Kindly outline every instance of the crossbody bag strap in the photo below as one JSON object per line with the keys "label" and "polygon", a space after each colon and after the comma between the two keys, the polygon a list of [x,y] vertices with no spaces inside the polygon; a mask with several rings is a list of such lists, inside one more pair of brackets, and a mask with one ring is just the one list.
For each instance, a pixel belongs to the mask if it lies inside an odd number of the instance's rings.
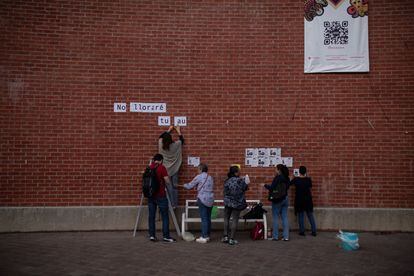
{"label": "crossbody bag strap", "polygon": [[201,186],[200,189],[198,189],[199,192],[207,181],[209,176],[207,173],[207,176],[205,180]]}

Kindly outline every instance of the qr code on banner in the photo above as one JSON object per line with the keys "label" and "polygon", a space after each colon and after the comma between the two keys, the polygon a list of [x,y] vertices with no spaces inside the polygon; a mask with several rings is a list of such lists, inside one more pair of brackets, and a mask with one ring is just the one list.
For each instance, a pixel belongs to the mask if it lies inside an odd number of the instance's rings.
{"label": "qr code on banner", "polygon": [[324,21],[324,25],[325,29],[324,34],[324,45],[332,45],[348,44],[348,21],[334,21],[330,22],[328,21]]}

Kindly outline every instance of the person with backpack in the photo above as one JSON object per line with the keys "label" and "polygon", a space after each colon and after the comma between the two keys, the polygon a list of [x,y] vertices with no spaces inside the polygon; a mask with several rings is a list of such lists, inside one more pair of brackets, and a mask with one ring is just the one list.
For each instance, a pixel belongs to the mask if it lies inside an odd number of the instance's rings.
{"label": "person with backpack", "polygon": [[157,242],[156,234],[155,221],[157,205],[160,211],[162,219],[163,242],[175,242],[176,240],[170,236],[169,227],[168,200],[166,194],[166,184],[170,184],[170,181],[167,170],[163,164],[163,156],[160,154],[156,154],[153,159],[149,167],[155,176],[153,182],[158,182],[152,186],[156,187],[153,192],[148,198],[148,220],[150,241]]}
{"label": "person with backpack", "polygon": [[212,207],[214,203],[214,194],[213,190],[214,184],[213,177],[208,174],[208,168],[207,164],[202,163],[198,166],[198,170],[199,174],[189,183],[183,185],[185,189],[191,189],[196,187],[197,191],[197,203],[199,207],[199,211],[201,219],[201,223],[202,233],[200,237],[196,239],[196,242],[201,243],[206,243],[210,241],[211,225],[211,215]]}
{"label": "person with backpack", "polygon": [[[240,212],[246,208],[247,204],[245,196],[245,192],[248,188],[250,181],[248,177],[240,178],[240,168],[237,166],[231,166],[227,175],[228,177],[224,184],[224,235],[221,241],[230,245],[234,245],[238,243],[235,239],[235,235],[237,228]],[[233,219],[230,226],[230,216]]]}
{"label": "person with backpack", "polygon": [[283,241],[289,241],[289,232],[288,209],[288,189],[290,184],[289,175],[289,170],[285,165],[279,164],[277,166],[276,175],[273,180],[271,185],[264,185],[265,188],[269,190],[269,199],[272,203],[272,209],[273,227],[272,240],[276,241],[279,240],[279,231],[278,224],[279,216],[281,217],[283,229]]}
{"label": "person with backpack", "polygon": [[299,235],[305,236],[304,219],[304,213],[306,212],[309,222],[311,226],[311,232],[312,236],[316,236],[316,227],[315,220],[313,214],[313,204],[311,190],[312,186],[312,182],[311,178],[307,176],[307,170],[305,166],[300,166],[299,171],[299,177],[295,177],[292,181],[292,185],[294,185],[296,189],[295,192],[294,209],[295,213],[298,217],[299,231]]}
{"label": "person with backpack", "polygon": [[[182,163],[182,147],[184,144],[184,138],[182,134],[179,126],[170,126],[168,130],[159,136],[158,145],[158,152],[165,158],[163,163],[167,170],[168,174],[170,177],[171,183],[167,185],[167,189],[170,196],[171,204],[174,209],[178,206],[178,174],[180,167]],[[179,136],[179,140],[174,141],[171,134],[175,130]]]}

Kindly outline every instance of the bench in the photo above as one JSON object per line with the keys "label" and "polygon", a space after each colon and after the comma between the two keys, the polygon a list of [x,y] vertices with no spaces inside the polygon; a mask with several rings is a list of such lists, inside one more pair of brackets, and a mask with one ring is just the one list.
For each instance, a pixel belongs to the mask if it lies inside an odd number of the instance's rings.
{"label": "bench", "polygon": [[[185,208],[185,212],[183,213],[182,214],[182,225],[181,229],[182,233],[181,232],[182,236],[188,227],[188,223],[200,222],[201,224],[201,218],[199,217],[191,217],[190,214],[190,210],[198,210],[197,200],[186,200]],[[259,219],[249,219],[245,220],[241,218],[240,217],[239,222],[254,222],[258,221],[259,222],[263,222],[264,226],[264,239],[267,239],[267,222],[266,213],[264,213],[263,218]],[[224,209],[223,200],[214,200],[214,206],[217,206],[219,210]],[[224,223],[224,218],[222,217],[220,218],[211,219],[212,224],[213,223]],[[254,204],[260,203],[260,200],[246,200],[249,207],[250,206]]]}

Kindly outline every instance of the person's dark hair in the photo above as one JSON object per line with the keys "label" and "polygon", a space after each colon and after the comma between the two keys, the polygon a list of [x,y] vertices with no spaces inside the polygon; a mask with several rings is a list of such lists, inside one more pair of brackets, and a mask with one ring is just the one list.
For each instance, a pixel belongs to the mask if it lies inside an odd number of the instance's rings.
{"label": "person's dark hair", "polygon": [[169,133],[167,132],[162,135],[162,148],[165,150],[169,150],[170,146],[173,142],[172,135]]}
{"label": "person's dark hair", "polygon": [[240,170],[238,166],[231,166],[229,169],[228,175],[227,173],[228,178],[235,177],[237,172],[241,171]]}
{"label": "person's dark hair", "polygon": [[153,161],[162,161],[163,159],[163,155],[162,155],[158,153],[159,154],[155,154],[153,158]]}
{"label": "person's dark hair", "polygon": [[307,172],[307,170],[305,166],[300,166],[299,168],[299,172],[301,175],[305,175]]}
{"label": "person's dark hair", "polygon": [[282,175],[287,178],[289,178],[289,170],[286,165],[282,165],[281,170],[280,170]]}
{"label": "person's dark hair", "polygon": [[208,168],[207,164],[203,163],[200,163],[198,167],[202,172],[206,172],[207,173],[208,172]]}
{"label": "person's dark hair", "polygon": [[282,164],[277,164],[276,169],[277,167],[277,170],[281,172],[282,171],[282,167],[285,165]]}

